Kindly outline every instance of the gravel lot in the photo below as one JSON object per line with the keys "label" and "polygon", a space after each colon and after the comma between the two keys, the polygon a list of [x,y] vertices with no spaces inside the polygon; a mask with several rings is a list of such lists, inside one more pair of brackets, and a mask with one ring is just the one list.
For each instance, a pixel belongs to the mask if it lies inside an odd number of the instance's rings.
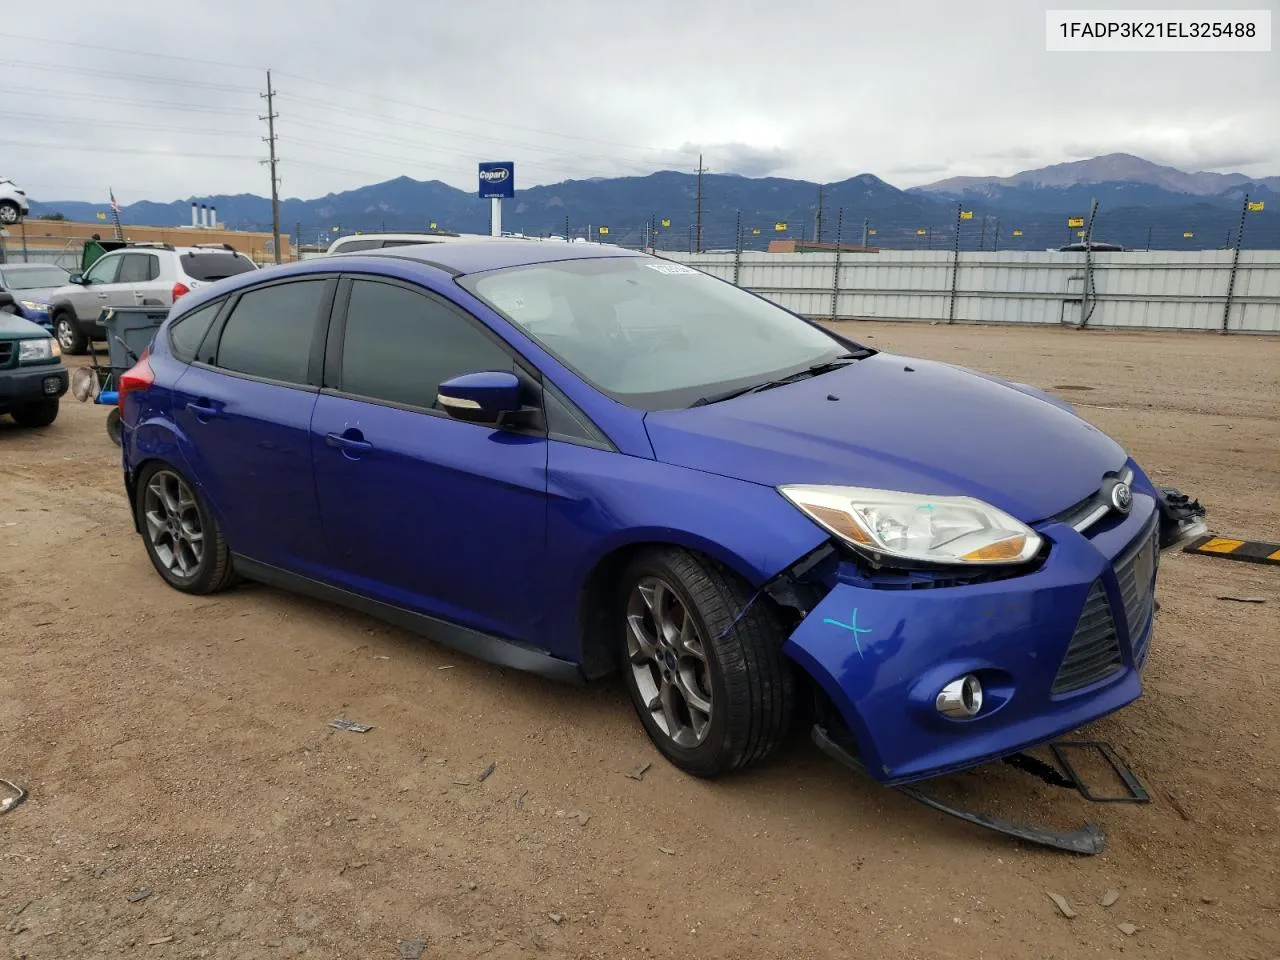
{"label": "gravel lot", "polygon": [[[102,408],[65,401],[57,424],[37,434],[0,422],[0,774],[30,787],[30,801],[0,819],[0,957],[400,957],[399,940],[425,938],[425,957],[847,957],[868,951],[885,958],[1188,956],[1275,960],[1280,943],[1280,569],[1177,554],[1164,558],[1157,628],[1142,700],[1084,732],[1113,742],[1153,792],[1152,805],[1097,804],[998,766],[955,777],[941,787],[979,807],[1068,827],[1088,817],[1108,831],[1108,851],[1089,859],[1027,847],[930,811],[837,768],[799,735],[767,766],[714,784],[682,776],[650,748],[617,682],[577,691],[475,662],[358,615],[254,585],[212,598],[188,598],[162,585],[132,532]],[[1193,334],[1167,335],[846,323],[872,346],[959,362],[1055,390],[1128,447],[1154,476],[1202,499],[1214,532],[1280,541],[1280,340]],[[376,725],[368,734],[337,732],[326,723],[341,714]],[[1064,896],[1078,916],[1063,917],[1047,893]],[[1263,605],[1220,601],[1220,594],[1264,597]],[[646,761],[653,764],[640,781],[624,775]]]}

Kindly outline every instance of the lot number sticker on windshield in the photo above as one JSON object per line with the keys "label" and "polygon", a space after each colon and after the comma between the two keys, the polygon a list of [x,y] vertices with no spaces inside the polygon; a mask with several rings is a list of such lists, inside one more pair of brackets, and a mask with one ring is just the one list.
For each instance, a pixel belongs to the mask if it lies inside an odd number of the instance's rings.
{"label": "lot number sticker on windshield", "polygon": [[645,265],[661,273],[682,275],[693,274],[698,274],[697,270],[679,264],[671,263],[662,263],[660,264],[650,263]]}

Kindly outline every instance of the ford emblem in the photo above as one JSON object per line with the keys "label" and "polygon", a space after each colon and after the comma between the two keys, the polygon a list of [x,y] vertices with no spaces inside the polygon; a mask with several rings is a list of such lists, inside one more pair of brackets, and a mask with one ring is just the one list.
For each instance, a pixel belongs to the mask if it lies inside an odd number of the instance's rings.
{"label": "ford emblem", "polygon": [[1132,504],[1132,495],[1130,487],[1122,481],[1117,481],[1112,487],[1110,491],[1110,498],[1111,504],[1115,510],[1123,514],[1127,514],[1131,508]]}

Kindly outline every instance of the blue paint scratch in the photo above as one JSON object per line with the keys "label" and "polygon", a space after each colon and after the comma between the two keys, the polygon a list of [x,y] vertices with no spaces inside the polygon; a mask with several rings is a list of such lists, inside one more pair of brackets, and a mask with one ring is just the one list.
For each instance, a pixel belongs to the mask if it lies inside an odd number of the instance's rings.
{"label": "blue paint scratch", "polygon": [[860,658],[864,657],[860,642],[858,638],[859,634],[863,634],[872,632],[871,628],[862,628],[857,625],[857,610],[855,607],[852,611],[850,623],[847,624],[832,618],[824,618],[824,623],[834,625],[850,631],[852,633],[856,648]]}

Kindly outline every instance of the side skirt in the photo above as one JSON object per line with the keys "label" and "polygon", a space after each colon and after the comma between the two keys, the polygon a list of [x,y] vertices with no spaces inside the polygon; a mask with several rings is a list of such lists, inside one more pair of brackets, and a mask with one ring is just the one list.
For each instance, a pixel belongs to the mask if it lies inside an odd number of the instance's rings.
{"label": "side skirt", "polygon": [[486,662],[576,685],[585,685],[585,678],[576,664],[554,657],[547,653],[443,620],[379,601],[253,560],[238,554],[232,554],[234,569],[248,579],[336,604],[369,615]]}

